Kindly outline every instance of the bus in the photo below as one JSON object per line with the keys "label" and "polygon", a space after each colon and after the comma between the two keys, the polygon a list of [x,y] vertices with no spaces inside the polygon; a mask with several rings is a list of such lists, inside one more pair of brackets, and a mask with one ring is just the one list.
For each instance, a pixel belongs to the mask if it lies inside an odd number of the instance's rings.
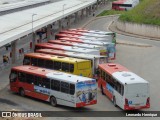
{"label": "bus", "polygon": [[23,65],[30,65],[35,66],[42,67],[55,70],[64,72],[72,74],[79,75],[87,77],[92,77],[92,72],[91,61],[89,60],[82,59],[69,57],[61,56],[52,55],[48,54],[40,53],[28,53],[24,55]]}
{"label": "bus", "polygon": [[74,52],[85,53],[95,55],[100,55],[100,54],[99,50],[91,49],[83,48],[72,46],[57,45],[55,44],[56,45],[49,43],[38,43],[40,44],[36,44],[35,47],[35,51],[39,49],[51,49],[60,50]]}
{"label": "bus", "polygon": [[79,29],[68,29],[69,31],[73,31],[82,32],[95,34],[102,35],[107,35],[111,37],[109,38],[113,41],[112,42],[116,44],[116,33],[115,32],[111,32],[96,30],[90,30],[82,28],[77,28]]}
{"label": "bus", "polygon": [[64,34],[60,33],[55,35],[55,39],[59,39],[63,37],[77,38],[84,40],[89,40],[98,41],[107,42],[111,42],[114,40],[110,39],[103,38],[97,37],[88,36],[80,35],[69,34],[65,33],[67,34],[63,33]]}
{"label": "bus", "polygon": [[10,81],[10,90],[13,92],[18,93],[22,96],[27,96],[49,102],[53,106],[61,105],[78,108],[78,107],[82,107],[96,104],[97,102],[97,86],[96,81],[95,79],[79,76],[51,70],[48,69],[24,65],[26,66],[22,66],[12,67],[11,70],[9,77]]}
{"label": "bus", "polygon": [[72,42],[64,40],[50,40],[47,42],[54,44],[58,44],[67,46],[71,46],[75,47],[73,46],[78,47],[85,48],[98,50],[100,54],[100,55],[107,56],[108,55],[107,50],[104,46],[101,46],[89,44],[80,43]]}
{"label": "bus", "polygon": [[126,68],[120,65],[121,64],[111,63],[107,63],[105,64],[99,64],[98,69],[99,67],[98,76],[98,85],[101,90],[102,94],[104,94],[113,102],[114,106],[119,106],[121,109],[126,110],[132,110],[139,109],[150,108],[150,103],[149,86],[149,82],[148,82],[134,73],[130,71]]}
{"label": "bus", "polygon": [[116,56],[116,51],[115,44],[110,42],[106,42],[91,40],[84,40],[77,38],[63,37],[57,40],[59,40],[72,41],[70,42],[82,43],[93,44],[94,45],[105,46],[105,47],[107,51],[108,60],[109,59],[114,60]]}
{"label": "bus", "polygon": [[88,33],[90,32],[86,33],[88,32],[74,31],[65,30],[58,32],[64,34],[66,33],[67,34],[79,35],[84,36],[95,37],[107,39],[111,39],[111,36],[109,35],[105,35],[93,33]]}
{"label": "bus", "polygon": [[112,9],[115,10],[122,10],[122,11],[126,10],[126,11],[131,9],[135,7],[135,6],[139,4],[139,0],[118,0],[113,2],[112,3]]}
{"label": "bus", "polygon": [[49,49],[40,49],[35,52],[48,54],[62,56],[71,57],[85,59],[90,60],[91,62],[92,71],[93,75],[92,74],[93,78],[97,78],[97,73],[96,73],[98,68],[98,64],[107,63],[108,61],[108,60],[107,56],[103,56],[95,55],[88,54],[75,52],[70,52],[57,50]]}

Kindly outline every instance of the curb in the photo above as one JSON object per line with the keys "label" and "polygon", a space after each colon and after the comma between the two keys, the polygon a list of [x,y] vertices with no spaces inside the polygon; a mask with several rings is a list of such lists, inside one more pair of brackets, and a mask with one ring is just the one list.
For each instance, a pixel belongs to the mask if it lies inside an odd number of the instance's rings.
{"label": "curb", "polygon": [[[160,38],[147,37],[145,36],[134,34],[129,33],[122,31],[117,28],[115,22],[117,21],[112,21],[112,22],[108,27],[108,28],[110,31],[115,32],[119,34],[121,34],[127,36],[140,38],[145,39],[157,41],[160,41]],[[115,24],[115,29],[114,27]],[[115,14],[115,16],[116,16],[116,15]]]}

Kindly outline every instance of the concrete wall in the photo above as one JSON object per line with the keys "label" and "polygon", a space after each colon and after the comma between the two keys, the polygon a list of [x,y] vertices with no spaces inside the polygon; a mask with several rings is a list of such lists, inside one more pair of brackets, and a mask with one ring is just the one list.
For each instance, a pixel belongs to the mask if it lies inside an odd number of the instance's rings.
{"label": "concrete wall", "polygon": [[119,20],[118,20],[116,24],[118,29],[122,31],[130,33],[139,35],[143,36],[156,38],[160,38],[160,26],[153,25],[139,24],[131,23],[127,22],[123,22]]}

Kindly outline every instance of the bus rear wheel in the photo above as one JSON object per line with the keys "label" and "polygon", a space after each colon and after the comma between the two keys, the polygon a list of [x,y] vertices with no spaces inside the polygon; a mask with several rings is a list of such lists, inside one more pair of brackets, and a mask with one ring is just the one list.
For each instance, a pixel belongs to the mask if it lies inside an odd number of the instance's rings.
{"label": "bus rear wheel", "polygon": [[50,104],[55,107],[56,105],[57,107],[57,102],[55,97],[51,97],[50,100]]}
{"label": "bus rear wheel", "polygon": [[23,88],[20,88],[19,92],[20,96],[24,97],[25,96],[25,92]]}

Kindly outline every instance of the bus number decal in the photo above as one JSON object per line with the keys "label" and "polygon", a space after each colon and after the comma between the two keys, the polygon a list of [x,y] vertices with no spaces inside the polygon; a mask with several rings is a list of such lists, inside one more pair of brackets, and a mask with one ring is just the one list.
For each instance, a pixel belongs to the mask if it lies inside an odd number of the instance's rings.
{"label": "bus number decal", "polygon": [[34,90],[37,92],[45,94],[50,95],[50,91],[45,88],[37,86],[34,86]]}
{"label": "bus number decal", "polygon": [[106,83],[106,87],[108,91],[112,94],[113,94],[113,87],[111,85],[107,84]]}

